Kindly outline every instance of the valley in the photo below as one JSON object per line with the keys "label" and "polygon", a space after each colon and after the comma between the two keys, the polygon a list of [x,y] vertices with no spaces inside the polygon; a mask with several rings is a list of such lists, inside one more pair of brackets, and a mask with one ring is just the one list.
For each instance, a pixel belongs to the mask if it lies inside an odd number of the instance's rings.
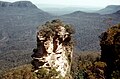
{"label": "valley", "polygon": [[0,71],[10,68],[25,64],[30,63],[31,61],[31,57],[33,49],[34,48],[36,47],[36,30],[39,25],[41,25],[47,21],[55,19],[60,19],[66,23],[73,25],[73,29],[74,28],[76,32],[74,36],[75,42],[75,52],[80,53],[80,51],[95,51],[99,52],[100,50],[99,41],[99,37],[101,34],[102,33],[112,25],[120,23],[120,10],[117,11],[113,13],[107,14],[92,13],[88,13],[80,11],[76,11],[72,13],[59,16],[53,15],[38,8],[35,5],[28,1],[18,2],[13,3],[5,2],[0,2],[0,64]]}

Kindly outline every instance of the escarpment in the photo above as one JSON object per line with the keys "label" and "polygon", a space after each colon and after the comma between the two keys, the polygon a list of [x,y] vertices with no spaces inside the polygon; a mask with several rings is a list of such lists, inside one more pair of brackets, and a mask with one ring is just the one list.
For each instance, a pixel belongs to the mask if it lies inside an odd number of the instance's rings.
{"label": "escarpment", "polygon": [[105,72],[106,78],[107,79],[112,79],[112,75],[115,73],[119,73],[117,72],[120,71],[120,24],[116,25],[115,25],[110,28],[100,36],[101,40],[100,42],[101,50],[101,61],[105,62],[107,65]]}
{"label": "escarpment", "polygon": [[50,22],[47,22],[43,25],[39,27],[38,26],[37,39],[37,48],[33,50],[34,54],[32,56],[33,60],[32,63],[34,67],[34,69],[36,73],[39,72],[40,69],[44,68],[48,71],[46,72],[50,72],[50,70],[54,68],[58,73],[59,71],[59,74],[55,76],[59,78],[60,76],[64,77],[68,74],[70,73],[71,63],[72,59],[73,47],[73,43],[72,36],[74,32],[70,25],[64,24],[59,20],[57,19],[58,20],[54,20]]}

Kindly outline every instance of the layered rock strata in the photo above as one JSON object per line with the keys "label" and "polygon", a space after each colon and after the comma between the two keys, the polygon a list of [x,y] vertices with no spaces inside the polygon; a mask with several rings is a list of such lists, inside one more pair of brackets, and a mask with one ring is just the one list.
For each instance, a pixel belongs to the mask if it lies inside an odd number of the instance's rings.
{"label": "layered rock strata", "polygon": [[70,73],[70,69],[73,50],[73,42],[71,36],[72,38],[72,35],[73,31],[69,25],[67,25],[63,24],[60,20],[54,20],[51,22],[47,22],[43,25],[38,28],[37,37],[37,48],[33,50],[34,54],[32,55],[33,61],[32,63],[35,69],[35,71],[36,73],[39,69],[44,68],[48,69],[48,70],[52,68],[53,68],[57,69],[55,70],[61,73],[60,74],[59,76],[65,77],[66,74]]}

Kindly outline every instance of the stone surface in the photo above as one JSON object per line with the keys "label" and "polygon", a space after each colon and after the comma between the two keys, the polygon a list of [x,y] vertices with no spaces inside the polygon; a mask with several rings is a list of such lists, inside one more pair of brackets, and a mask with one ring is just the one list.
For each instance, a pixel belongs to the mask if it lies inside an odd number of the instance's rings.
{"label": "stone surface", "polygon": [[47,22],[43,25],[38,28],[37,37],[37,49],[35,49],[33,50],[34,54],[32,55],[33,61],[32,63],[36,71],[36,72],[41,68],[43,67],[48,69],[55,68],[56,70],[56,71],[60,72],[60,75],[58,76],[66,77],[64,76],[68,74],[69,72],[70,74],[70,69],[73,50],[73,42],[71,38],[72,36],[71,37],[73,30],[69,27],[71,26],[63,24],[60,20],[54,20],[51,22]]}

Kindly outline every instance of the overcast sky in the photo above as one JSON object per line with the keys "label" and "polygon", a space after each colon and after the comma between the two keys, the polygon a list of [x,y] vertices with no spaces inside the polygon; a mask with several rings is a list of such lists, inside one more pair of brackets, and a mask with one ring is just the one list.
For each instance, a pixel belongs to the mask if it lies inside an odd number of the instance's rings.
{"label": "overcast sky", "polygon": [[[29,0],[29,1],[30,1],[34,3],[35,4],[40,6],[42,4],[47,5],[45,4],[55,6],[57,7],[58,4],[58,6],[62,5],[63,8],[63,6],[72,7],[77,7],[81,6],[79,7],[83,6],[84,8],[84,6],[93,7],[104,7],[108,5],[120,5],[120,0]],[[3,1],[13,2],[18,1],[23,1],[23,0],[2,0]],[[24,0],[25,1],[28,1],[28,0]]]}

